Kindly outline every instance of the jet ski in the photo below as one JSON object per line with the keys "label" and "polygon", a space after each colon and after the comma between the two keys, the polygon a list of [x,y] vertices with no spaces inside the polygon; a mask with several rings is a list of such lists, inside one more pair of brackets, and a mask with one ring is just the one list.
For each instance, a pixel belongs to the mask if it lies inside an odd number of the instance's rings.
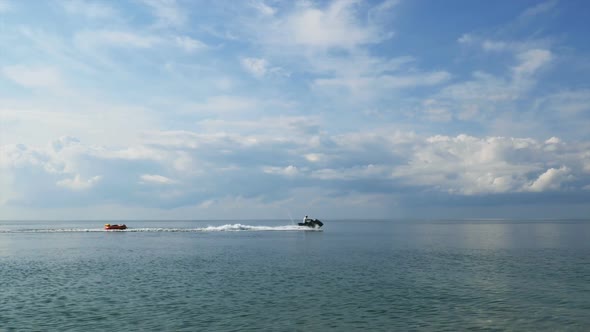
{"label": "jet ski", "polygon": [[323,224],[320,220],[316,219],[306,219],[305,222],[301,223],[298,223],[299,226],[304,226],[312,228],[319,228],[323,226]]}
{"label": "jet ski", "polygon": [[104,229],[107,230],[123,230],[127,229],[127,226],[124,224],[119,225],[117,224],[112,225],[110,224],[105,224]]}

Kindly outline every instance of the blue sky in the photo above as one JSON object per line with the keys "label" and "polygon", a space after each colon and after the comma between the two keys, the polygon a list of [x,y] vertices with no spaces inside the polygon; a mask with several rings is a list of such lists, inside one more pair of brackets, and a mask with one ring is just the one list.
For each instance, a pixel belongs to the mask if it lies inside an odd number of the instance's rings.
{"label": "blue sky", "polygon": [[120,219],[298,218],[306,213],[321,218],[555,218],[588,217],[590,209],[590,51],[587,14],[590,6],[587,1],[281,1],[277,0],[213,1],[149,0],[109,1],[0,1],[0,219]]}

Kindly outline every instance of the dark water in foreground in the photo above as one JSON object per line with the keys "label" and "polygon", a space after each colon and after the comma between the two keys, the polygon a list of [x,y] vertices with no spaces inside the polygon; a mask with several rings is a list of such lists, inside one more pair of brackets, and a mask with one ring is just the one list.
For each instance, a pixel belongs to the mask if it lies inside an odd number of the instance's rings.
{"label": "dark water in foreground", "polygon": [[590,331],[590,221],[326,221],[323,232],[304,231],[290,225],[290,221],[168,222],[138,221],[126,222],[131,231],[103,232],[101,222],[0,222],[0,331],[42,330],[63,331],[99,330],[104,331],[245,331],[250,330],[303,331],[372,331],[441,330]]}

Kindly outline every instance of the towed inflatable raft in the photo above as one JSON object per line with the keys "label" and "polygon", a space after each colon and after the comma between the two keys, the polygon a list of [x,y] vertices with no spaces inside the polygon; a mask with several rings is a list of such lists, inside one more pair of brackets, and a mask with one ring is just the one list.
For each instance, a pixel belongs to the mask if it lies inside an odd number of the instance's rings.
{"label": "towed inflatable raft", "polygon": [[124,224],[119,225],[117,224],[112,225],[110,224],[105,224],[104,229],[107,230],[123,230],[127,229],[127,226]]}

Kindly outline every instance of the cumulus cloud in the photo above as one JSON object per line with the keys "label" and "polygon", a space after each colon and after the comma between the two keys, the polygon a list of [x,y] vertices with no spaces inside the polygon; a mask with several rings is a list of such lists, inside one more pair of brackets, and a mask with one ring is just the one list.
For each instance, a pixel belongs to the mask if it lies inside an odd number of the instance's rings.
{"label": "cumulus cloud", "polygon": [[52,147],[55,152],[59,152],[65,147],[70,146],[73,144],[79,144],[80,140],[78,138],[69,136],[64,136],[51,142]]}
{"label": "cumulus cloud", "polygon": [[70,179],[65,179],[61,180],[56,183],[59,186],[67,188],[73,190],[86,190],[94,186],[101,178],[101,176],[95,176],[85,180],[82,179],[79,174],[76,174],[74,178]]}
{"label": "cumulus cloud", "polygon": [[[491,137],[482,139],[465,135],[460,135],[456,137],[436,136],[428,138],[425,144],[416,149],[408,164],[397,168],[393,172],[393,176],[405,182],[411,179],[415,184],[426,186],[451,193],[468,195],[490,193],[502,193],[532,191],[543,191],[556,189],[565,179],[569,179],[571,169],[564,167],[558,169],[550,168],[547,172],[539,165],[546,165],[554,162],[552,158],[577,164],[581,163],[579,155],[570,160],[564,158],[559,152],[554,150],[551,156],[547,155],[546,144],[554,144],[553,142],[543,143],[530,139],[523,139],[496,137]],[[532,176],[535,180],[531,181]]]}
{"label": "cumulus cloud", "polygon": [[[191,132],[162,132],[154,142],[120,149],[87,145],[73,138],[64,137],[44,147],[31,147],[23,145],[3,146],[0,150],[0,166],[10,181],[8,205],[27,197],[28,204],[43,204],[42,196],[51,196],[55,205],[63,204],[70,199],[69,192],[84,191],[87,204],[103,204],[106,196],[112,202],[142,206],[178,207],[231,197],[257,197],[269,201],[285,199],[289,191],[305,188],[320,188],[347,193],[356,192],[372,195],[394,195],[398,192],[414,193],[425,192],[456,196],[467,196],[569,192],[585,189],[590,182],[587,166],[590,160],[584,144],[567,142],[553,137],[541,142],[528,138],[456,136],[435,136],[423,137],[408,133],[394,133],[385,130],[369,133],[352,133],[330,136],[321,135],[307,140],[284,132],[283,136],[199,134]],[[32,174],[36,185],[30,183]]]}
{"label": "cumulus cloud", "polygon": [[379,33],[371,26],[363,26],[359,21],[356,14],[356,2],[347,0],[338,0],[331,3],[324,9],[320,9],[309,3],[302,3],[301,7],[293,14],[287,18],[284,25],[279,33],[284,34],[288,37],[296,44],[313,47],[324,48],[350,48],[369,43],[373,43],[381,39]]}
{"label": "cumulus cloud", "polygon": [[560,189],[563,183],[569,181],[573,179],[570,169],[564,166],[557,169],[553,168],[549,169],[538,177],[534,182],[532,182],[528,188],[528,190],[538,192],[552,190],[556,190]]}

